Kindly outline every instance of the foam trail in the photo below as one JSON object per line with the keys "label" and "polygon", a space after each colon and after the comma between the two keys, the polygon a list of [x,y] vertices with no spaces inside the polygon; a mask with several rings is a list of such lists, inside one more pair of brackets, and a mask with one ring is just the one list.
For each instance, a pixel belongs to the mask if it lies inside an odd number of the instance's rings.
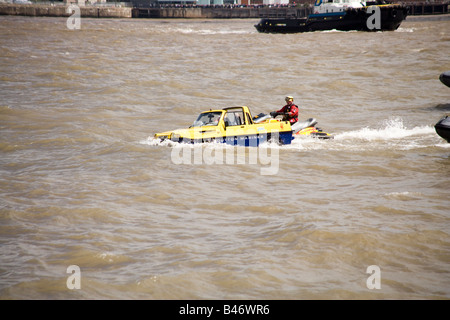
{"label": "foam trail", "polygon": [[434,133],[434,128],[430,126],[425,126],[415,127],[411,129],[406,128],[403,123],[402,119],[397,118],[386,121],[384,127],[380,129],[364,128],[354,131],[344,132],[336,135],[335,138],[337,140],[354,140],[354,139],[367,141],[384,140],[388,140],[401,139],[413,136],[420,135],[428,135]]}
{"label": "foam trail", "polygon": [[178,143],[172,141],[167,139],[163,141],[162,141],[159,139],[155,139],[154,137],[150,136],[147,139],[139,141],[140,144],[148,145],[153,146],[166,146],[171,147],[177,145]]}

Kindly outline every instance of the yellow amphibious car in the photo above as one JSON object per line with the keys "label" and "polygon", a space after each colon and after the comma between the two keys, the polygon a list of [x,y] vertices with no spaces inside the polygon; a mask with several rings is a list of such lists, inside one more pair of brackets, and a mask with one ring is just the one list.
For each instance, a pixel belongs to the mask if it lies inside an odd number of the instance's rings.
{"label": "yellow amphibious car", "polygon": [[194,143],[213,142],[217,142],[243,146],[258,146],[261,142],[272,141],[282,144],[290,144],[294,138],[294,134],[300,134],[320,137],[323,138],[331,138],[332,136],[314,127],[315,119],[309,119],[305,122],[298,122],[292,126],[288,121],[281,121],[273,118],[268,115],[261,114],[253,118],[248,107],[243,106],[241,107],[232,107],[221,109],[202,112],[194,122],[188,129],[179,129],[160,133],[156,133],[154,137],[161,140],[170,140],[174,142]]}

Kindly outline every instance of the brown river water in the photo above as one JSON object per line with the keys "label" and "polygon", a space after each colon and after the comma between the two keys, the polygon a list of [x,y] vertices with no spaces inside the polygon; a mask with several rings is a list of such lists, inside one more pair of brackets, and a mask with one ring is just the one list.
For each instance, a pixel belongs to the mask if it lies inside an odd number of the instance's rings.
{"label": "brown river water", "polygon": [[[192,20],[82,19],[80,30],[69,30],[65,18],[42,18],[0,16],[0,299],[450,299],[450,145],[435,133],[434,124],[450,110],[450,89],[439,82],[439,74],[450,69],[450,20],[410,17],[394,32],[321,32],[289,35],[257,33],[253,26],[258,20]],[[204,161],[179,164],[172,156],[179,146],[154,141],[153,133],[189,126],[201,111],[232,106],[248,105],[254,115],[280,109],[286,95],[292,95],[300,108],[300,119],[317,118],[319,127],[335,135],[333,141],[297,137],[291,145],[225,149],[237,159],[224,163]],[[269,165],[261,160],[250,162],[250,153],[256,150],[271,156],[272,174],[262,174]],[[202,151],[209,147],[195,145],[191,148]],[[379,267],[378,272],[367,271],[369,266]]]}

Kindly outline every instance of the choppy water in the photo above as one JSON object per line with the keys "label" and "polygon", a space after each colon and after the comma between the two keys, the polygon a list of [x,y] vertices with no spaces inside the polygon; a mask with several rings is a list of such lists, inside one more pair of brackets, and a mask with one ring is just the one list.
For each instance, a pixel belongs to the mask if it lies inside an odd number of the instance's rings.
{"label": "choppy water", "polygon": [[[82,19],[81,30],[68,30],[64,18],[1,17],[0,22],[0,298],[5,299],[437,299],[450,299],[450,146],[434,132],[433,125],[450,110],[450,90],[438,80],[439,74],[450,69],[450,21],[406,20],[397,32],[373,33],[335,31],[288,35],[257,34],[254,20],[134,20]],[[334,141],[296,139],[291,146],[267,146],[280,159],[277,174],[261,175],[262,163],[224,164],[175,164],[170,156],[176,146],[156,143],[152,138],[154,133],[190,125],[201,110],[248,104],[254,114],[279,109],[285,95],[293,95],[300,106],[300,118],[316,117],[323,129],[336,135]],[[368,289],[366,267],[373,265],[381,267],[381,289]],[[80,266],[81,289],[68,289],[69,265]]]}

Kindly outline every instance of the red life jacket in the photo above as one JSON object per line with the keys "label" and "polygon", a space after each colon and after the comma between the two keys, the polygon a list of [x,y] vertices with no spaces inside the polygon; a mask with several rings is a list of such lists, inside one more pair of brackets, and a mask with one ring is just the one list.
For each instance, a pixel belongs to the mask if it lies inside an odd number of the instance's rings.
{"label": "red life jacket", "polygon": [[288,113],[283,118],[284,121],[288,121],[292,124],[296,123],[298,120],[298,106],[294,104],[290,105],[285,105],[283,108],[276,112]]}

